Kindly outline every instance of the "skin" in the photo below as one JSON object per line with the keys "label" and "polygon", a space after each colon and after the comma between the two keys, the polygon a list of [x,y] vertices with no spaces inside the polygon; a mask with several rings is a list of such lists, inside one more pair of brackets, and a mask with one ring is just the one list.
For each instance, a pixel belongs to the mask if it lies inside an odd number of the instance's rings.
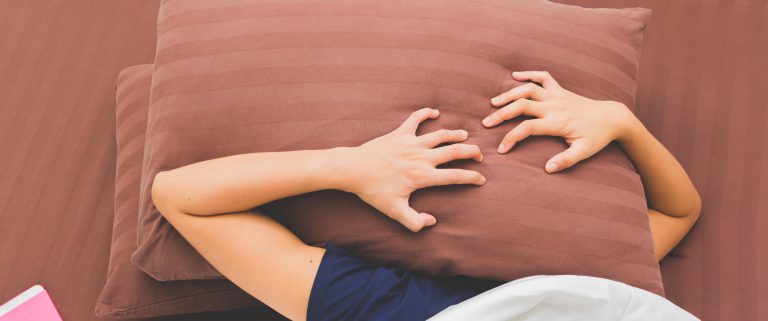
{"label": "skin", "polygon": [[[438,165],[457,159],[473,159],[481,163],[483,157],[478,147],[461,143],[468,138],[464,130],[441,130],[419,136],[414,135],[420,122],[439,117],[438,110],[425,108],[415,112],[392,132],[359,146],[321,150],[244,154],[200,162],[157,174],[153,183],[152,198],[159,211],[208,261],[230,280],[250,294],[292,320],[305,320],[310,292],[324,249],[308,246],[277,222],[252,209],[274,200],[323,189],[336,189],[352,193],[415,233],[438,222],[432,213],[421,213],[410,207],[408,201],[411,193],[425,187],[456,184],[483,185],[486,179],[480,173],[461,169],[437,169]],[[698,218],[701,206],[699,195],[681,165],[645,128],[624,105],[614,102],[592,100],[565,90],[546,72],[531,71],[512,73],[515,79],[532,83],[515,88],[492,99],[492,105],[500,108],[483,120],[485,126],[492,127],[520,115],[536,116],[513,129],[500,142],[499,153],[507,153],[520,141],[531,135],[562,136],[570,146],[567,150],[552,157],[544,166],[546,171],[554,174],[590,157],[613,141],[617,141],[634,163],[642,178],[647,195],[650,223],[657,257],[660,261],[685,235]]]}

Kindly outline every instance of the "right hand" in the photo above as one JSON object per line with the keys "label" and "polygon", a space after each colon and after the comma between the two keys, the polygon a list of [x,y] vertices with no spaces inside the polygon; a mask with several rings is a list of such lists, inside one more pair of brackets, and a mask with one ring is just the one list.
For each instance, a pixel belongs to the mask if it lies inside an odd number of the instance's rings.
{"label": "right hand", "polygon": [[[483,185],[486,180],[479,172],[461,169],[437,169],[438,165],[458,159],[473,159],[479,163],[484,159],[478,146],[459,143],[468,139],[468,133],[464,130],[440,130],[419,136],[415,134],[419,124],[428,119],[436,119],[439,115],[438,109],[424,108],[413,113],[395,130],[385,135],[372,140],[358,147],[350,148],[348,159],[351,163],[348,184],[345,190],[356,194],[364,201],[415,233],[423,228],[436,224],[436,218],[430,214],[418,212],[409,206],[409,196],[416,190],[432,186],[463,184]],[[444,143],[451,143],[444,146],[436,147]]]}
{"label": "right hand", "polygon": [[503,139],[498,149],[498,153],[507,153],[518,142],[532,135],[545,135],[562,137],[569,146],[569,148],[552,157],[545,165],[545,172],[553,173],[572,167],[577,163],[590,157],[615,140],[620,140],[641,123],[624,104],[612,101],[600,101],[587,98],[562,88],[547,71],[524,71],[512,73],[514,79],[520,81],[530,81],[530,83],[516,87],[492,99],[490,104],[500,108],[483,120],[483,126],[494,127],[507,120],[523,115],[532,116],[537,118],[525,120],[510,131]]}

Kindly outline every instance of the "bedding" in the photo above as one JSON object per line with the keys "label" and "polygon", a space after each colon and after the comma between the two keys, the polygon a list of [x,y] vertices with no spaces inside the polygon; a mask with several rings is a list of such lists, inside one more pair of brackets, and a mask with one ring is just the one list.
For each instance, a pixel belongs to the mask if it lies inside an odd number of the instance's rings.
{"label": "bedding", "polygon": [[[0,265],[0,302],[9,299],[33,284],[42,284],[48,290],[65,320],[100,321],[108,320],[94,315],[93,308],[107,275],[113,214],[115,155],[114,79],[122,68],[153,61],[156,38],[155,29],[159,0],[114,1],[66,0],[37,1],[7,0],[0,3],[0,172],[0,257],[13,263]],[[641,6],[655,10],[644,36],[635,113],[681,161],[701,193],[704,204],[702,218],[687,239],[661,263],[666,298],[705,320],[734,320],[749,321],[768,320],[768,276],[768,236],[768,156],[768,107],[763,75],[768,68],[768,13],[765,0],[721,1],[680,0],[672,1],[642,0],[558,0],[566,3],[592,7]],[[260,308],[141,319],[157,321],[270,320]]]}
{"label": "bedding", "polygon": [[592,277],[568,275],[548,276],[542,275],[529,277],[509,282],[487,291],[465,301],[447,308],[428,320],[431,321],[462,321],[466,320],[485,321],[548,321],[552,320],[569,321],[587,320],[594,321],[643,321],[654,320],[677,321],[699,321],[699,319],[659,295],[615,281]]}
{"label": "bedding", "polygon": [[136,232],[138,213],[140,180],[150,93],[150,87],[153,65],[147,64],[129,67],[120,73],[116,86],[116,141],[117,145],[114,198],[114,215],[112,239],[106,283],[96,304],[96,314],[103,317],[120,318],[133,318],[232,309],[261,304],[227,280],[198,280],[175,282],[158,282],[134,266],[130,261],[130,256],[136,248]]}
{"label": "bedding", "polygon": [[489,180],[482,188],[451,186],[417,191],[410,200],[415,209],[436,214],[438,226],[414,235],[352,196],[338,191],[320,191],[275,202],[261,207],[310,244],[331,241],[376,264],[398,264],[409,269],[439,275],[465,275],[480,278],[507,280],[538,274],[582,274],[616,279],[663,295],[663,289],[648,226],[646,205],[641,182],[629,159],[613,144],[588,161],[560,174],[548,175],[542,170],[546,159],[567,147],[560,138],[531,137],[506,156],[495,153],[499,140],[516,122],[491,129],[482,128],[479,121],[492,110],[488,99],[519,84],[510,77],[513,70],[549,70],[565,88],[598,99],[612,99],[633,107],[642,36],[650,11],[645,9],[587,9],[541,1],[466,2],[462,1],[293,1],[274,3],[239,0],[219,1],[165,1],[161,5],[142,182],[138,230],[138,248],[131,261],[157,280],[205,279],[222,276],[196,254],[155,209],[149,196],[152,179],[157,172],[208,159],[241,153],[354,146],[392,130],[413,111],[426,105],[441,109],[441,118],[424,124],[421,133],[443,128],[464,128],[471,134],[468,143],[480,145],[486,158],[482,164],[460,161],[448,165],[481,171]]}
{"label": "bedding", "polygon": [[646,32],[639,81],[636,114],[683,165],[701,194],[702,208],[701,218],[688,236],[661,263],[666,297],[704,320],[768,320],[768,279],[768,228],[768,106],[768,91],[764,81],[768,65],[768,2],[761,0],[729,1],[654,1],[562,0],[572,4],[588,6],[648,6],[655,12]]}

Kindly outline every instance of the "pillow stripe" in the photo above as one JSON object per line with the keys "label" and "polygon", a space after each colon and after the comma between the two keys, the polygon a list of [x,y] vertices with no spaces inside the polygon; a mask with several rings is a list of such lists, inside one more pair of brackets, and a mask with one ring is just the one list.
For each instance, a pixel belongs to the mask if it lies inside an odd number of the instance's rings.
{"label": "pillow stripe", "polygon": [[[557,31],[537,30],[538,37],[520,31],[521,23],[513,19],[503,20],[485,16],[474,17],[469,15],[457,17],[468,21],[452,20],[423,17],[430,15],[431,11],[413,13],[410,9],[392,13],[400,16],[384,17],[354,16],[326,16],[318,17],[319,13],[311,12],[314,25],[307,25],[305,16],[271,16],[259,18],[259,13],[267,10],[261,8],[246,20],[238,21],[227,21],[215,24],[188,25],[171,35],[165,35],[158,44],[158,53],[162,53],[169,48],[188,42],[207,41],[211,42],[230,37],[241,39],[250,35],[265,33],[305,33],[308,41],[322,41],[324,37],[317,34],[356,30],[352,33],[376,34],[387,33],[409,33],[411,37],[431,35],[461,37],[455,40],[474,44],[480,43],[485,46],[496,47],[520,43],[531,48],[552,46],[552,40],[557,40],[558,47],[550,48],[550,52],[559,51],[574,55],[594,58],[598,62],[604,62],[608,57],[610,68],[617,68],[629,77],[636,73],[636,53],[625,41],[620,44],[611,36],[604,36],[592,43],[570,36],[578,31],[571,26],[563,25],[562,19],[552,22]],[[373,40],[375,45],[378,37],[365,37],[360,40],[354,38],[346,39],[351,47],[355,46],[353,41]],[[236,43],[242,45],[262,45],[257,43],[243,41]],[[277,39],[296,39],[295,36],[281,38],[278,34]],[[544,25],[540,21],[532,27],[538,28]],[[411,29],[415,24],[419,33],[413,33]],[[418,18],[403,18],[403,14],[411,15]],[[382,41],[378,45],[385,45],[394,42]],[[386,23],[388,28],[383,29],[378,25]],[[398,43],[402,43],[405,39],[400,38]],[[302,46],[306,45],[306,41],[301,41]],[[281,22],[277,29],[277,21]],[[190,53],[198,53],[190,49]],[[498,54],[504,50],[497,50]]]}
{"label": "pillow stripe", "polygon": [[513,70],[550,70],[566,89],[594,98],[616,100],[633,108],[639,55],[649,11],[641,9],[587,9],[534,0],[474,1],[443,0],[339,1],[173,0],[161,3],[155,71],[153,78],[140,208],[139,247],[132,257],[135,263],[157,280],[215,277],[218,273],[197,254],[178,254],[189,246],[155,210],[148,195],[155,173],[202,160],[241,153],[353,146],[393,130],[411,111],[426,106],[441,108],[440,119],[422,124],[420,134],[440,128],[466,128],[471,135],[467,143],[478,144],[486,157],[482,164],[459,160],[445,166],[482,171],[489,179],[484,187],[450,186],[417,191],[410,199],[414,208],[436,214],[441,224],[414,235],[346,192],[322,191],[279,200],[258,209],[271,215],[312,245],[331,240],[365,259],[431,273],[507,279],[536,274],[578,273],[613,278],[663,294],[648,223],[644,192],[638,174],[618,146],[612,144],[592,158],[563,173],[548,175],[541,169],[547,159],[567,147],[560,138],[534,137],[518,144],[510,155],[496,154],[499,139],[523,119],[518,119],[488,130],[480,126],[480,119],[493,110],[488,99],[521,84],[510,77]]}
{"label": "pillow stripe", "polygon": [[115,175],[115,191],[113,232],[107,280],[96,304],[95,314],[102,317],[133,318],[231,309],[261,304],[229,282],[221,280],[200,280],[184,282],[159,282],[146,275],[130,262],[131,255],[136,249],[137,225],[144,142],[147,122],[151,77],[154,65],[138,65],[123,70],[118,77],[116,89],[116,129],[117,163]]}

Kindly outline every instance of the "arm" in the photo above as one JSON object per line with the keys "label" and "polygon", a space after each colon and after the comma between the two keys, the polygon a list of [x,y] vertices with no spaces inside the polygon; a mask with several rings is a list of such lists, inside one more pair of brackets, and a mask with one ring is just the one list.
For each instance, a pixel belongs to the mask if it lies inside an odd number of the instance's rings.
{"label": "arm", "polygon": [[541,85],[530,83],[515,88],[492,99],[492,105],[500,108],[482,121],[485,126],[492,127],[504,121],[522,115],[536,117],[522,122],[504,137],[498,149],[500,153],[507,153],[519,141],[531,135],[546,135],[563,137],[570,146],[564,151],[552,157],[545,165],[545,171],[553,173],[566,169],[596,153],[613,141],[617,141],[635,165],[644,184],[649,210],[649,218],[657,259],[661,260],[686,234],[698,218],[702,206],[699,195],[683,168],[665,147],[654,138],[625,105],[616,102],[591,100],[563,89],[546,71],[513,72],[513,77],[519,81],[532,81]]}
{"label": "arm", "polygon": [[276,199],[324,189],[339,189],[354,193],[370,204],[415,232],[436,222],[432,215],[417,212],[408,205],[408,197],[413,190],[430,186],[456,184],[484,184],[485,178],[477,172],[458,169],[436,169],[437,165],[458,159],[472,158],[478,161],[482,159],[478,146],[462,144],[437,145],[464,141],[468,136],[465,130],[442,130],[420,136],[414,136],[420,122],[439,116],[435,109],[423,109],[414,113],[395,131],[357,147],[302,151],[244,154],[201,162],[157,174],[153,183],[152,198],[159,211],[205,259],[236,285],[285,316],[295,320],[305,320],[311,288],[324,250],[306,245],[288,230],[270,218],[251,209]]}
{"label": "arm", "polygon": [[674,157],[635,117],[631,117],[621,136],[616,139],[633,162],[640,175],[644,185],[649,209],[650,226],[654,237],[655,252],[658,260],[663,259],[686,234],[697,220],[701,210],[701,201],[698,193],[687,174],[679,163]]}
{"label": "arm", "polygon": [[[295,195],[326,189],[337,189],[357,194],[362,199],[377,209],[415,232],[426,226],[435,224],[435,216],[417,212],[408,205],[409,196],[414,190],[430,186],[458,184],[471,184],[482,185],[486,179],[477,172],[460,169],[436,169],[440,164],[459,159],[473,159],[479,162],[482,156],[477,146],[457,143],[467,139],[468,133],[463,130],[442,130],[416,137],[415,133],[420,123],[428,119],[437,118],[439,114],[435,109],[424,108],[414,113],[395,131],[354,148],[340,148],[320,150],[243,154],[201,162],[157,174],[152,190],[165,191],[158,200],[171,203],[181,212],[194,215],[209,215],[245,211],[273,201]],[[456,143],[450,145],[434,148],[442,143]]]}

